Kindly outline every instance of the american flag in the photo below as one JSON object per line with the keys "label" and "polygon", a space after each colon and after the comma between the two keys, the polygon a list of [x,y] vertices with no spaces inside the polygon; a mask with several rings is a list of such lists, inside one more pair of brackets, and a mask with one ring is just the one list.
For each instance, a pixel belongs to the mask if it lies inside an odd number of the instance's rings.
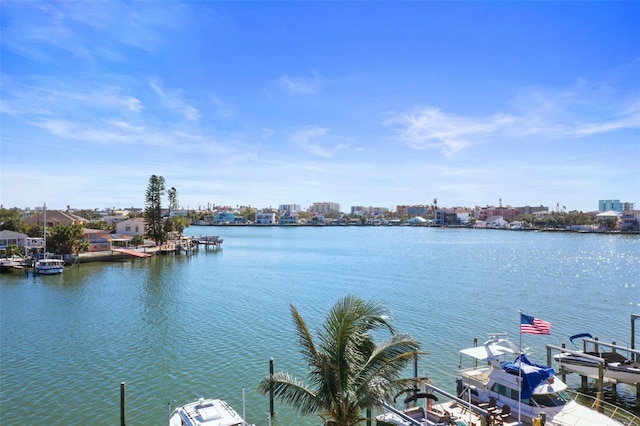
{"label": "american flag", "polygon": [[551,328],[551,323],[538,318],[536,318],[527,315],[521,314],[521,334],[545,334],[549,335]]}

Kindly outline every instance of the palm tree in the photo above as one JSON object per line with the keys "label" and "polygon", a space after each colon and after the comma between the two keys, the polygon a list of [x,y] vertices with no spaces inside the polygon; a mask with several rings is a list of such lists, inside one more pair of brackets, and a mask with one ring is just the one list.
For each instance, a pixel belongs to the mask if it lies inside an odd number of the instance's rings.
{"label": "palm tree", "polygon": [[[353,426],[366,420],[361,411],[379,407],[381,401],[391,399],[395,391],[406,387],[409,380],[399,379],[400,375],[419,349],[419,342],[405,334],[395,334],[386,310],[382,305],[365,301],[353,296],[347,296],[337,302],[326,317],[324,325],[318,332],[318,341],[314,341],[309,329],[295,306],[289,305],[303,356],[308,366],[308,385],[284,372],[279,372],[264,378],[257,389],[264,394],[273,392],[274,397],[296,409],[302,416],[317,413],[326,426]],[[370,332],[385,328],[391,335],[387,341],[376,344]]]}

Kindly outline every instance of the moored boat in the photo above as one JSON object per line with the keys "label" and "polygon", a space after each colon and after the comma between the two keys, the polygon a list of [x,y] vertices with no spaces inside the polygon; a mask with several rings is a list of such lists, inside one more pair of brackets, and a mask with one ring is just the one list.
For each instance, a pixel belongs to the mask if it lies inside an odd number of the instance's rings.
{"label": "moored boat", "polygon": [[567,390],[567,385],[556,377],[552,367],[532,363],[505,334],[492,335],[482,346],[460,350],[462,367],[463,355],[474,359],[474,367],[459,370],[458,395],[464,400],[468,399],[476,404],[490,404],[510,414],[510,421],[517,421],[524,424],[531,425],[544,414],[547,425],[568,426],[618,426],[631,423],[623,423],[595,410],[578,403]]}
{"label": "moored boat", "polygon": [[57,257],[52,255],[47,255],[41,259],[37,259],[35,262],[34,269],[35,273],[49,275],[54,274],[58,274],[63,272],[65,263],[61,257]]}
{"label": "moored boat", "polygon": [[[64,269],[64,261],[61,256],[57,256],[46,252],[40,255],[42,256],[36,260],[34,266],[34,272],[38,274],[50,275],[62,273]],[[43,239],[44,241],[43,245],[45,252],[47,246],[46,242],[47,236],[46,225],[47,227],[46,210],[46,203],[43,207]]]}
{"label": "moored boat", "polygon": [[[376,417],[376,426],[430,426],[449,425],[462,426],[490,424],[491,418],[490,412],[472,404],[427,383],[423,393],[416,388],[407,390],[407,397],[404,401],[405,408],[400,409],[386,402],[381,403],[385,411]],[[447,402],[439,402],[437,394],[444,398]],[[419,404],[419,399],[424,399],[424,404]]]}
{"label": "moored boat", "polygon": [[244,419],[225,401],[220,399],[207,399],[201,398],[196,401],[179,407],[174,410],[169,419],[169,426],[248,426]]}
{"label": "moored boat", "polygon": [[[595,341],[589,333],[582,333],[569,337],[572,343],[577,339],[584,339],[586,343],[591,342],[598,345],[599,350],[589,351],[574,351],[564,352],[554,355],[555,362],[558,362],[559,366],[569,371],[595,379],[599,379],[599,369],[601,364],[603,367],[603,380],[614,383],[624,383],[634,385],[640,383],[640,363],[624,356],[620,351],[616,351],[617,346]],[[610,350],[600,350],[604,348],[612,349]]]}

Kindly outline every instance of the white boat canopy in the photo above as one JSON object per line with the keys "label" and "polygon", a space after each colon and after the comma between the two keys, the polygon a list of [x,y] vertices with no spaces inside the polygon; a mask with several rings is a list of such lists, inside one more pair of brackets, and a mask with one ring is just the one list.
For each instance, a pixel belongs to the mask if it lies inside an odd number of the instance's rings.
{"label": "white boat canopy", "polygon": [[503,345],[489,343],[485,345],[461,350],[460,353],[472,357],[481,361],[487,361],[495,358],[502,355],[517,355],[519,354],[512,349]]}

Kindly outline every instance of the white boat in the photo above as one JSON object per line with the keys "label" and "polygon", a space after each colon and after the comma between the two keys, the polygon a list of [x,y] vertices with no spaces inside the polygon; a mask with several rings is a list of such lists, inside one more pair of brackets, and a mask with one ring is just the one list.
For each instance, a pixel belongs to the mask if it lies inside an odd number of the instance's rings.
{"label": "white boat", "polygon": [[50,255],[40,259],[36,260],[35,264],[34,269],[37,274],[58,274],[63,272],[65,261],[60,257],[54,257]]}
{"label": "white boat", "polygon": [[[49,275],[62,273],[64,269],[64,261],[61,256],[57,256],[47,253],[43,253],[41,258],[37,259],[34,266],[34,272],[38,274],[44,274]],[[43,231],[44,249],[46,252],[46,203],[43,207]]]}
{"label": "white boat", "polygon": [[[461,367],[458,380],[458,395],[464,400],[468,399],[477,404],[490,404],[501,410],[510,412],[510,421],[516,421],[530,425],[544,413],[547,425],[568,426],[619,426],[625,424],[595,410],[576,402],[567,389],[567,385],[554,376],[555,372],[551,367],[532,363],[504,333],[492,336],[481,346],[461,350]],[[462,368],[464,355],[473,359],[473,368]]]}
{"label": "white boat", "polygon": [[200,398],[199,400],[182,406],[175,409],[171,415],[169,421],[169,426],[248,426],[244,420],[226,401],[219,399],[208,399]]}
{"label": "white boat", "polygon": [[[599,350],[597,351],[576,351],[564,352],[554,355],[554,358],[562,368],[575,373],[595,379],[599,379],[599,365],[603,363],[603,377],[605,381],[615,383],[624,383],[633,385],[640,383],[640,362],[628,358],[618,351],[610,351]],[[595,342],[590,334],[586,333],[582,333],[569,337],[572,343],[577,339],[585,339],[585,342]],[[598,342],[598,348],[605,348],[614,349],[615,345]]]}
{"label": "white boat", "polygon": [[[376,417],[376,426],[428,426],[451,425],[460,426],[481,425],[483,417],[485,418],[484,424],[489,424],[487,420],[490,419],[490,413],[483,409],[431,385],[426,384],[424,392],[419,392],[417,388],[406,390],[408,397],[404,400],[405,408],[400,409],[389,403],[381,403],[385,411]],[[440,403],[436,393],[445,398],[446,402]],[[424,399],[424,403],[421,407],[418,403],[420,399]]]}

